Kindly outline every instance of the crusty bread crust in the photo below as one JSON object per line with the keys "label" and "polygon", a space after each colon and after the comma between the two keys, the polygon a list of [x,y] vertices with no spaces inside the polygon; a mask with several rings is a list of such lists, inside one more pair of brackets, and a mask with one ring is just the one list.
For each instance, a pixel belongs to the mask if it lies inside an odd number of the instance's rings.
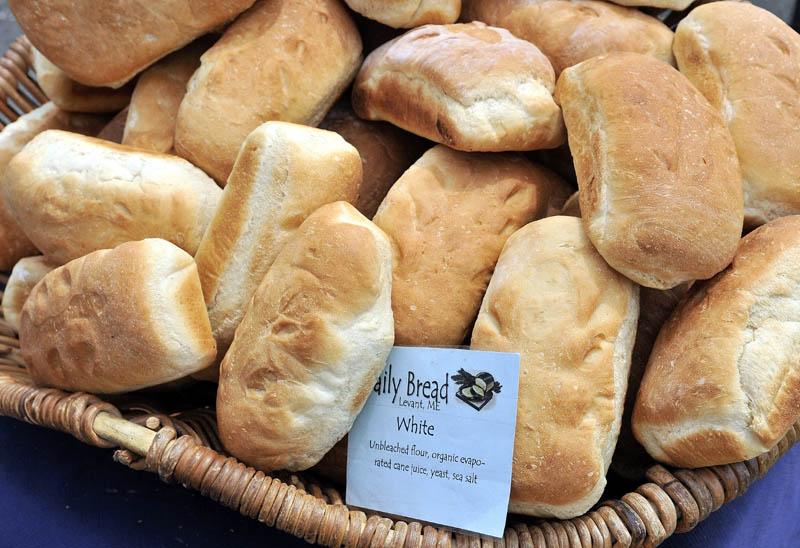
{"label": "crusty bread crust", "polygon": [[73,80],[34,48],[33,53],[33,66],[37,82],[48,98],[60,108],[67,111],[93,113],[109,113],[118,111],[126,106],[130,101],[133,88],[132,83],[117,89],[106,87],[92,87],[81,84]]}
{"label": "crusty bread crust", "polygon": [[259,286],[236,333],[233,344],[222,362],[217,402],[220,437],[231,454],[260,470],[303,470],[315,464],[349,430],[383,368],[394,340],[391,306],[391,246],[384,233],[344,201],[323,206],[307,218],[280,253]]}
{"label": "crusty bread crust", "polygon": [[552,96],[555,77],[549,61],[533,44],[515,37],[505,29],[489,27],[482,23],[447,25],[427,25],[408,32],[376,49],[368,56],[355,81],[351,103],[357,115],[370,120],[385,120],[416,134],[462,151],[489,151],[528,150],[557,147],[564,142],[565,133],[560,111]]}
{"label": "crusty bread crust", "polygon": [[585,513],[600,499],[619,431],[638,314],[638,286],[608,266],[585,235],[579,218],[554,216],[528,224],[508,239],[495,269],[472,334],[472,349],[520,353],[520,383],[509,511],[565,519]]}
{"label": "crusty bread crust", "polygon": [[354,202],[361,180],[361,161],[355,148],[334,132],[281,122],[267,122],[252,131],[243,145],[218,208],[198,249],[196,259],[214,336],[221,348],[228,347],[253,295],[281,249],[309,215],[325,204],[341,200]]}
{"label": "crusty bread crust", "polygon": [[800,309],[796,295],[800,294],[800,215],[781,218],[762,226],[742,239],[731,267],[705,283],[695,285],[687,298],[672,315],[660,332],[651,354],[634,409],[633,428],[635,436],[655,459],[675,466],[696,467],[717,465],[749,459],[772,448],[800,416],[800,325],[797,320]]}
{"label": "crusty bread crust", "polygon": [[194,254],[218,204],[222,191],[208,176],[181,158],[148,152],[58,130],[48,130],[37,136],[9,163],[3,178],[3,195],[13,216],[37,248],[57,262],[64,263],[98,249],[111,248],[123,242],[152,237],[163,238]]}
{"label": "crusty bread crust", "polygon": [[453,23],[458,19],[462,0],[345,0],[349,7],[364,16],[394,28],[411,28],[427,24],[444,24]]}
{"label": "crusty bread crust", "polygon": [[[107,116],[89,114],[69,113],[58,108],[51,101],[21,116],[15,121],[6,126],[0,134],[0,178],[13,157],[30,141],[37,135],[49,129],[60,129],[88,135],[95,135],[107,121]],[[19,259],[36,254],[38,250],[25,234],[12,215],[0,191],[0,264],[0,270],[10,270]]]}
{"label": "crusty bread crust", "polygon": [[647,54],[667,63],[674,64],[672,52],[673,33],[667,26],[654,17],[649,16],[638,10],[596,0],[465,0],[461,17],[463,21],[482,21],[490,25],[505,28],[518,37],[534,43],[550,60],[557,76],[566,68],[595,56],[614,51],[626,51]]}
{"label": "crusty bread crust", "polygon": [[9,5],[20,25],[35,47],[73,79],[88,86],[119,87],[155,61],[238,15],[252,4],[254,0],[161,0],[157,1],[121,0],[114,2],[98,2],[94,0],[10,0]]}
{"label": "crusty bread crust", "polygon": [[559,78],[555,98],[562,106],[578,180],[580,208],[587,234],[604,259],[615,269],[642,285],[658,289],[667,289],[689,280],[710,278],[730,263],[741,235],[743,216],[742,185],[734,145],[722,119],[691,83],[674,68],[651,57],[633,53],[612,53],[587,60],[565,70]]}
{"label": "crusty bread crust", "polygon": [[45,275],[60,265],[48,260],[42,256],[34,256],[20,259],[13,268],[5,288],[2,300],[3,315],[6,322],[16,330],[20,330],[22,308],[33,288]]}
{"label": "crusty bread crust", "polygon": [[733,137],[742,171],[744,190],[745,224],[751,228],[778,217],[800,213],[800,55],[800,35],[776,16],[764,9],[745,2],[714,2],[696,8],[677,26],[674,49],[680,69],[722,115]]}
{"label": "crusty bread crust", "polygon": [[392,187],[373,220],[391,239],[395,252],[392,292],[396,343],[403,345],[462,345],[476,315],[496,262],[508,237],[525,224],[545,215],[550,189],[550,173],[517,154],[484,154],[459,152],[439,144],[424,154]]}
{"label": "crusty bread crust", "polygon": [[20,334],[21,350],[32,379],[38,384],[73,391],[96,393],[126,392],[178,379],[208,366],[216,357],[216,347],[211,332],[194,261],[186,252],[163,240],[149,239],[123,244],[112,250],[100,250],[70,262],[50,272],[37,284],[23,307]]}
{"label": "crusty bread crust", "polygon": [[198,166],[224,186],[243,142],[251,131],[266,121],[277,120],[315,126],[321,122],[328,111],[352,80],[361,64],[362,45],[359,33],[349,14],[339,0],[260,0],[230,26],[219,41],[201,57],[201,66],[190,81],[177,117],[175,151]]}
{"label": "crusty bread crust", "polygon": [[175,127],[179,106],[185,94],[188,82],[200,64],[200,56],[207,48],[206,41],[198,41],[187,47],[166,57],[143,72],[137,80],[130,102],[121,144],[161,153],[173,153]]}

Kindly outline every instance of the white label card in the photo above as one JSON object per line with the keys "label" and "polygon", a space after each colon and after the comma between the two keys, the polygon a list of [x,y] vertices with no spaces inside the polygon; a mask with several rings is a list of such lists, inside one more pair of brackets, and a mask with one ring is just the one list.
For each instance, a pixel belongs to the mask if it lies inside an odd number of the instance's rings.
{"label": "white label card", "polygon": [[346,500],[347,504],[444,525],[495,537],[503,536],[509,499],[518,392],[519,354],[422,347],[393,347],[385,368],[349,434]]}

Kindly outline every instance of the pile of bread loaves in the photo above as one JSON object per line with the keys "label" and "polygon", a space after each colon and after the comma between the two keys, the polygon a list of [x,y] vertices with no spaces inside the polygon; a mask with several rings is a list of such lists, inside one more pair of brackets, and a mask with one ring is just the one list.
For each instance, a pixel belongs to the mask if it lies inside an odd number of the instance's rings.
{"label": "pile of bread loaves", "polygon": [[[13,269],[3,301],[5,318],[19,329],[22,351],[36,383],[95,394],[129,391],[193,375],[219,381],[217,412],[221,437],[230,453],[265,471],[313,467],[347,433],[377,379],[392,345],[461,345],[522,355],[510,511],[566,518],[584,513],[600,498],[618,438],[635,437],[657,461],[694,468],[749,459],[771,448],[800,416],[800,178],[800,36],[777,18],[751,4],[722,1],[696,7],[673,31],[639,9],[593,0],[451,0],[376,2],[321,0],[118,2],[8,0],[34,47],[37,79],[51,101],[6,127],[1,134],[0,269]],[[114,134],[110,114],[126,106],[120,145],[93,137]]]}

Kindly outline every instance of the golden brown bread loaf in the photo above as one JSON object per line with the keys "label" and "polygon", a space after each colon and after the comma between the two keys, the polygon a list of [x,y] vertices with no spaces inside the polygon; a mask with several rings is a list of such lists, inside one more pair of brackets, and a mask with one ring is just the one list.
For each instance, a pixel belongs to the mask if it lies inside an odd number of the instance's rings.
{"label": "golden brown bread loaf", "polygon": [[200,64],[200,57],[208,44],[198,41],[187,47],[166,57],[143,72],[137,80],[130,103],[122,140],[122,144],[156,152],[169,153],[173,151],[176,118],[180,104],[185,94],[188,81]]}
{"label": "golden brown bread loaf", "polygon": [[429,143],[390,124],[363,120],[357,117],[347,102],[339,101],[320,124],[320,128],[336,132],[357,149],[362,162],[362,180],[354,206],[367,218],[372,219],[389,189],[410,165],[420,157]]}
{"label": "golden brown bread loaf", "polygon": [[[99,115],[69,113],[58,108],[53,103],[49,102],[23,116],[6,126],[0,134],[0,177],[11,159],[31,140],[40,133],[48,129],[61,129],[92,136],[107,122],[107,117]],[[10,270],[19,259],[38,253],[37,249],[25,234],[11,214],[0,191],[0,270]]]}
{"label": "golden brown bread loaf", "polygon": [[391,298],[391,245],[383,233],[349,204],[340,202],[325,205],[309,216],[279,254],[255,294],[233,342],[222,363],[217,401],[217,413],[221,440],[232,455],[261,470],[301,470],[314,465],[349,430],[383,368],[393,342]]}
{"label": "golden brown bread loaf", "polygon": [[477,151],[533,150],[539,148],[553,148],[564,142],[565,135],[560,110],[552,98],[555,77],[549,61],[533,44],[515,37],[505,29],[488,27],[482,23],[448,25],[429,25],[412,30],[378,48],[368,56],[355,81],[352,97],[353,108],[360,117],[372,120],[384,120],[416,134],[459,150]]}
{"label": "golden brown bread loaf", "polygon": [[691,83],[674,68],[651,57],[633,53],[613,53],[591,59],[565,70],[557,81],[556,98],[563,110],[580,190],[580,208],[587,234],[604,259],[615,269],[642,285],[658,289],[670,288],[688,280],[709,278],[729,264],[741,234],[743,215],[741,178],[733,142],[723,120]]}
{"label": "golden brown bread loaf", "polygon": [[637,398],[632,419],[635,436],[653,457],[662,462],[683,467],[711,466],[750,459],[772,448],[800,416],[800,365],[797,358],[800,347],[800,302],[797,297],[800,293],[800,215],[778,219],[760,227],[743,238],[730,267],[708,282],[695,284],[688,297],[671,316],[658,335]]}
{"label": "golden brown bread loaf", "polygon": [[350,8],[364,16],[394,28],[411,28],[427,24],[441,24],[454,23],[458,18],[462,0],[345,0]]}
{"label": "golden brown bread loaf", "polygon": [[777,17],[766,10],[745,2],[715,2],[695,8],[680,24],[676,32],[674,48],[679,68],[722,115],[733,137],[741,167],[744,189],[745,224],[750,227],[757,226],[777,217],[800,213],[800,69],[800,35]]}
{"label": "golden brown bread loaf", "polygon": [[388,235],[393,244],[394,256],[392,295],[396,342],[400,345],[458,345],[463,342],[476,315],[496,262],[506,240],[516,230],[532,220],[543,216],[547,208],[551,172],[540,169],[521,155],[464,153],[439,145],[426,152],[391,188],[374,218],[374,222]]}
{"label": "golden brown bread loaf", "polygon": [[22,308],[33,288],[44,276],[60,264],[48,260],[42,256],[35,256],[20,259],[13,268],[7,282],[2,299],[2,305],[3,317],[10,326],[19,332]]}
{"label": "golden brown bread loaf", "polygon": [[98,249],[110,248],[127,241],[158,237],[171,241],[191,254],[195,252],[218,204],[222,191],[210,178],[186,161],[177,157],[152,153],[62,131],[48,130],[35,137],[8,165],[2,180],[3,196],[13,217],[37,248],[54,260],[63,263]]}
{"label": "golden brown bread loaf", "polygon": [[32,57],[34,70],[37,82],[48,98],[61,109],[69,111],[93,113],[115,112],[125,107],[130,102],[133,85],[127,85],[117,89],[106,87],[92,87],[81,84],[73,80],[65,73],[46,58],[39,51],[34,48]]}
{"label": "golden brown bread loaf", "polygon": [[23,307],[20,334],[21,349],[29,372],[35,383],[71,391],[106,393],[129,391],[178,379],[207,366],[215,358],[216,350],[204,304],[195,264],[190,255],[164,240],[149,239],[123,244],[111,250],[100,250],[70,262],[50,272],[36,286]]}
{"label": "golden brown bread loaf", "polygon": [[164,0],[156,2],[143,2],[139,0],[120,0],[113,2],[98,2],[91,0],[10,0],[9,5],[20,25],[35,47],[73,79],[85,85],[119,87],[152,63],[234,17],[249,7],[254,0]]}
{"label": "golden brown bread loaf", "polygon": [[254,293],[280,251],[306,218],[323,205],[341,200],[354,201],[361,181],[361,161],[355,148],[334,132],[283,122],[267,122],[252,131],[243,145],[217,210],[195,256],[214,335],[220,350],[227,349]]}
{"label": "golden brown bread loaf", "polygon": [[673,33],[664,23],[635,9],[619,6],[608,2],[592,0],[483,0],[464,0],[461,19],[465,21],[480,20],[490,25],[508,29],[515,35],[536,45],[550,60],[557,76],[566,68],[595,56],[614,51],[626,51],[647,54],[667,63],[674,64],[672,52]]}
{"label": "golden brown bread loaf", "polygon": [[361,62],[362,43],[355,25],[339,0],[260,0],[232,24],[218,42],[201,57],[202,64],[190,81],[178,115],[174,147],[178,153],[202,169],[224,187],[241,145],[249,133],[264,121],[275,120],[317,126],[353,78]]}
{"label": "golden brown bread loaf", "polygon": [[614,0],[614,3],[626,6],[637,7],[653,7],[666,9],[670,9],[678,11],[684,10],[692,4],[694,0]]}
{"label": "golden brown bread loaf", "polygon": [[472,335],[472,349],[520,353],[519,395],[509,511],[529,515],[568,518],[585,513],[598,501],[606,484],[605,478],[618,435],[638,312],[638,286],[608,267],[586,236],[578,218],[554,216],[528,224],[508,238],[484,298]]}

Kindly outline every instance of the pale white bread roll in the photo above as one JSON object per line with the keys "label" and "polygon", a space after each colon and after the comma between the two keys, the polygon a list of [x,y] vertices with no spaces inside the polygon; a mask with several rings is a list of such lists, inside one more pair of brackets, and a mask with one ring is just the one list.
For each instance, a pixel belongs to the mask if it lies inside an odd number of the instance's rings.
{"label": "pale white bread roll", "polygon": [[334,132],[283,122],[267,122],[252,131],[243,145],[217,210],[195,256],[214,335],[221,350],[228,347],[252,297],[279,252],[308,216],[321,206],[336,201],[354,201],[361,181],[361,161],[355,148]]}
{"label": "pale white bread roll", "polygon": [[32,57],[34,70],[37,82],[48,98],[61,109],[68,111],[94,113],[115,112],[123,108],[129,103],[133,89],[132,84],[116,89],[105,87],[92,87],[81,84],[73,80],[65,73],[51,62],[40,52],[34,48]]}
{"label": "pale white bread roll", "polygon": [[515,35],[536,45],[550,60],[557,76],[566,68],[595,56],[614,51],[627,51],[651,55],[664,62],[674,64],[672,52],[673,33],[664,23],[636,9],[619,6],[608,2],[593,0],[495,0],[489,2],[482,0],[465,0],[461,17],[465,21],[479,20],[490,25],[508,29]]}
{"label": "pale white bread roll", "polygon": [[233,342],[222,363],[216,410],[221,440],[231,454],[260,470],[301,470],[316,464],[349,430],[383,368],[394,340],[391,306],[391,246],[384,233],[344,201],[325,205],[308,217],[279,254],[254,296]]}
{"label": "pale white bread roll", "polygon": [[136,242],[128,242],[110,250],[99,250],[68,263],[47,274],[34,288],[23,307],[20,334],[21,348],[29,373],[36,384],[92,393],[113,393],[135,390],[181,378],[209,365],[216,357],[216,347],[211,332],[194,261],[189,254],[164,240],[147,239]]}
{"label": "pale white bread roll", "polygon": [[254,0],[163,0],[156,2],[143,2],[139,0],[119,0],[112,2],[98,2],[94,0],[12,0],[8,3],[18,22],[35,47],[73,79],[85,85],[119,87],[155,61],[231,19],[252,5]]}
{"label": "pale white bread roll", "polygon": [[[107,116],[89,114],[69,113],[58,108],[51,101],[21,116],[15,121],[6,126],[0,133],[0,177],[11,159],[31,140],[40,133],[48,129],[61,129],[88,135],[95,135],[107,121]],[[9,270],[21,258],[36,254],[38,250],[28,238],[12,216],[0,191],[0,270]]]}
{"label": "pale white bread roll", "polygon": [[555,78],[551,64],[535,45],[515,37],[505,29],[494,28],[478,22],[466,24],[427,25],[410,31],[376,49],[367,57],[355,81],[352,97],[353,108],[360,117],[372,120],[384,120],[421,136],[462,151],[488,151],[529,150],[556,147],[564,142],[565,132],[560,110],[552,98]]}
{"label": "pale white bread roll", "polygon": [[606,484],[606,476],[619,431],[638,313],[638,286],[609,267],[593,247],[577,218],[554,216],[528,224],[508,238],[488,288],[472,334],[472,349],[520,353],[520,378],[509,512],[566,519],[586,513],[599,499]]}
{"label": "pale white bread roll", "polygon": [[260,0],[227,29],[221,39],[201,57],[201,66],[190,81],[178,115],[175,139],[175,150],[224,185],[236,159],[239,148],[249,133],[263,122],[277,120],[315,126],[319,123],[352,80],[361,63],[362,42],[350,15],[339,0]]}
{"label": "pale white bread roll", "polygon": [[124,129],[122,144],[156,152],[170,153],[173,149],[176,118],[180,104],[185,94],[187,83],[200,64],[200,56],[209,45],[203,41],[197,41],[186,48],[171,54],[147,69],[139,76],[132,94]]}
{"label": "pale white bread roll", "polygon": [[122,242],[154,237],[171,241],[191,254],[195,253],[223,192],[208,176],[181,158],[148,152],[58,130],[48,130],[34,138],[8,165],[2,180],[3,195],[14,218],[36,247],[53,260],[63,263],[95,250],[114,247]]}
{"label": "pale white bread roll", "polygon": [[655,459],[671,465],[694,468],[747,460],[771,449],[800,417],[800,299],[800,216],[790,216],[775,220],[755,230],[742,239],[731,267],[706,283],[696,285],[660,331],[651,354],[634,408],[632,423],[635,436]]}
{"label": "pale white bread roll", "polygon": [[374,218],[374,222],[390,237],[394,252],[392,299],[397,344],[419,346],[462,345],[476,316],[496,262],[507,238],[524,224],[545,215],[550,189],[549,173],[518,154],[465,153],[438,144],[415,162],[391,188]]}
{"label": "pale white bread roll", "polygon": [[689,81],[674,68],[651,57],[633,53],[611,53],[585,61],[562,72],[556,88],[556,98],[563,110],[578,181],[580,209],[587,234],[606,261],[618,271],[644,286],[666,290],[688,280],[710,278],[730,263],[741,235],[743,217],[742,184],[733,141],[721,117]]}
{"label": "pale white bread roll", "polygon": [[6,284],[2,300],[2,306],[3,316],[7,323],[16,330],[20,330],[21,315],[23,306],[35,285],[48,273],[60,265],[49,260],[42,256],[21,258],[13,268]]}
{"label": "pale white bread roll", "polygon": [[757,226],[778,217],[800,213],[800,74],[800,35],[772,13],[751,4],[742,2],[714,2],[694,9],[677,27],[674,50],[680,69],[722,115],[733,137],[741,167],[743,181],[745,226]]}
{"label": "pale white bread roll", "polygon": [[411,28],[427,24],[441,24],[454,23],[458,18],[461,7],[462,0],[345,0],[350,8],[364,16],[394,28]]}
{"label": "pale white bread roll", "polygon": [[319,127],[336,132],[356,148],[361,158],[363,178],[354,205],[366,218],[372,219],[389,189],[400,177],[411,164],[419,158],[430,143],[391,124],[364,120],[356,116],[348,102],[339,101],[328,114]]}

